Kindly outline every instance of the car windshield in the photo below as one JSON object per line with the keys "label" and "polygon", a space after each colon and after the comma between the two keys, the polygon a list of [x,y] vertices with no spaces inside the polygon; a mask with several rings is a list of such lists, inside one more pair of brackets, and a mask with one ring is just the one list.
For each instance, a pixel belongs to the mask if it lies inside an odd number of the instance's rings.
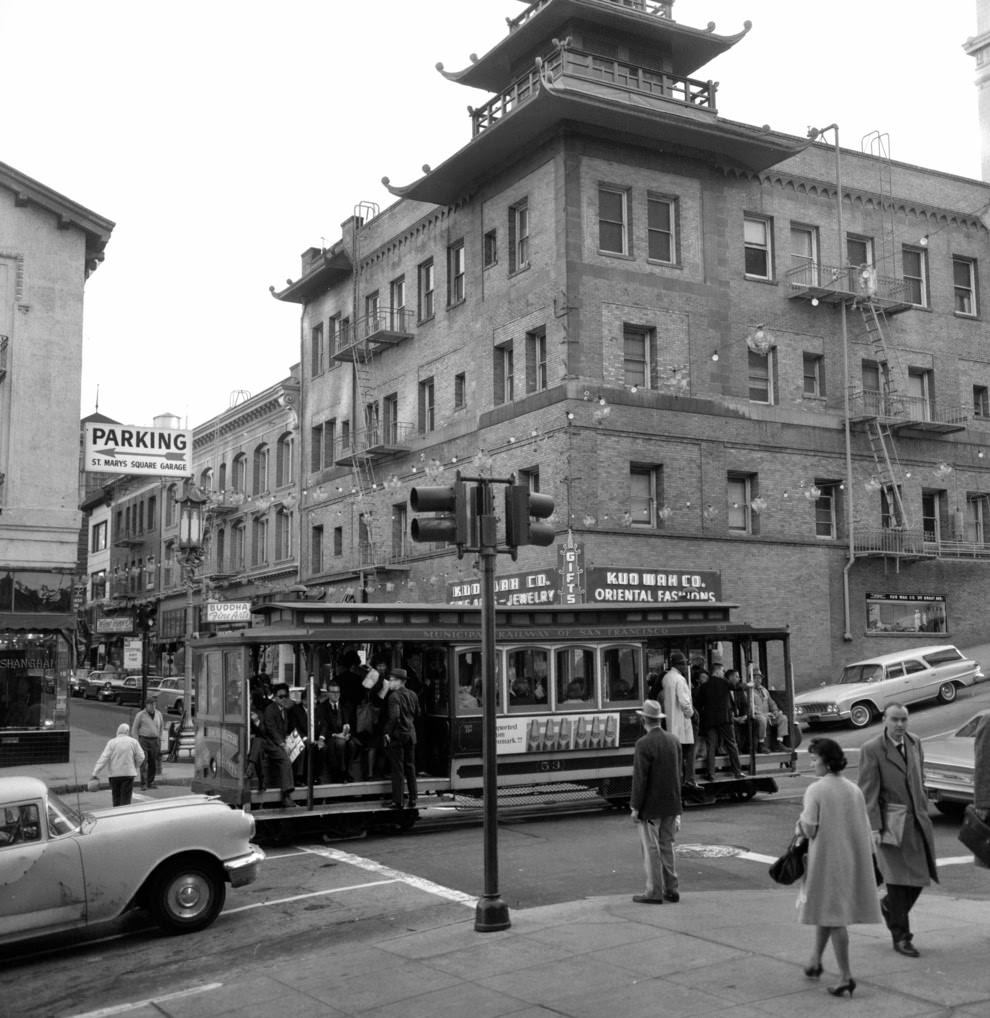
{"label": "car windshield", "polygon": [[63,835],[77,829],[81,826],[82,818],[78,812],[59,798],[55,793],[49,792],[48,799],[48,822],[51,835]]}
{"label": "car windshield", "polygon": [[874,681],[882,676],[882,666],[878,664],[858,664],[845,667],[838,680],[838,684],[848,684]]}
{"label": "car windshield", "polygon": [[955,733],[955,737],[971,738],[975,737],[976,732],[984,718],[986,714],[979,714],[971,719],[961,728]]}

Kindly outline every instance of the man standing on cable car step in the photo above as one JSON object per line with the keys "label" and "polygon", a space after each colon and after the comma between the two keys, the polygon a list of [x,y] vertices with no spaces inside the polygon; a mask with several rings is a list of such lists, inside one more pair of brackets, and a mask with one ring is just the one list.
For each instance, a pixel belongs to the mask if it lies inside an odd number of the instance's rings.
{"label": "man standing on cable car step", "polygon": [[289,686],[285,683],[277,683],[273,688],[274,699],[265,705],[262,720],[264,747],[264,754],[279,778],[279,784],[282,794],[281,805],[286,808],[297,806],[291,797],[294,786],[293,770],[286,746],[286,740],[290,729],[287,716],[290,705]]}
{"label": "man standing on cable car step", "polygon": [[419,713],[419,701],[415,693],[406,687],[407,672],[400,668],[392,668],[388,678],[389,694],[386,701],[387,719],[384,728],[384,744],[391,766],[393,808],[403,809],[403,777],[405,777],[409,795],[408,806],[413,809],[417,804],[417,781],[415,761],[416,736],[415,721]]}

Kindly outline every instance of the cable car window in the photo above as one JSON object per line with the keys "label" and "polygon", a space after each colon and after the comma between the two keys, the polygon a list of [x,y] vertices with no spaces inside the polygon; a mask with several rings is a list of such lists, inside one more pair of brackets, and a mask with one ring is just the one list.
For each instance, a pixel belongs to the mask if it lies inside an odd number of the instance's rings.
{"label": "cable car window", "polygon": [[507,651],[506,656],[509,685],[509,711],[536,711],[549,710],[549,652],[542,648],[528,648]]}
{"label": "cable car window", "polygon": [[609,647],[603,651],[603,670],[605,682],[605,693],[606,703],[627,703],[642,700],[641,683],[641,657],[639,648],[630,646]]}
{"label": "cable car window", "polygon": [[595,688],[596,669],[594,651],[584,647],[557,649],[555,657],[556,695],[557,707],[566,710],[585,710],[596,705]]}
{"label": "cable car window", "polygon": [[[482,656],[480,648],[458,652],[457,657],[457,715],[481,714],[483,703],[483,685]],[[496,653],[496,710],[501,706],[501,665],[500,656]]]}

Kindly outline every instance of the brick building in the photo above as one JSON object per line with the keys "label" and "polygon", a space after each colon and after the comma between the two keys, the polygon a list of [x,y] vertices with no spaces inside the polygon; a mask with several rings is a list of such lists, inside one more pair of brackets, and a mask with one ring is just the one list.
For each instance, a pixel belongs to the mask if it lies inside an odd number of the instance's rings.
{"label": "brick building", "polygon": [[743,39],[679,24],[669,3],[638,0],[535,0],[510,22],[505,39],[449,80],[493,92],[488,104],[469,111],[470,138],[463,148],[407,186],[388,185],[399,201],[385,210],[359,205],[332,247],[304,252],[300,276],[274,296],[302,305],[300,571],[302,583],[337,597],[356,589],[372,600],[437,601],[470,598],[474,564],[448,548],[409,544],[409,488],[452,481],[456,471],[518,477],[556,500],[557,547],[522,549],[517,564],[500,560],[501,596],[519,601],[708,598],[739,604],[739,620],[792,626],[799,689],[855,656],[948,638],[963,645],[986,638],[982,610],[988,594],[990,463],[990,358],[981,302],[986,285],[988,184],[889,160],[885,135],[876,134],[863,152],[841,149],[834,124],[813,141],[726,120],[717,115],[716,84],[691,75]]}

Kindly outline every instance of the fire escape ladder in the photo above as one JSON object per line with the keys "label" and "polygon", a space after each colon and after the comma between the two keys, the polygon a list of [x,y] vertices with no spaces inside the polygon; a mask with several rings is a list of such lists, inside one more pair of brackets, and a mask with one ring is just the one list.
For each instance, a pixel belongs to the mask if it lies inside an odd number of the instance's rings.
{"label": "fire escape ladder", "polygon": [[889,322],[884,309],[875,302],[870,295],[857,301],[864,327],[864,334],[870,343],[879,366],[881,390],[878,397],[878,405],[876,409],[880,417],[902,416],[905,410],[903,393],[901,387],[904,377],[897,351],[888,344],[886,335]]}
{"label": "fire escape ladder", "polygon": [[861,151],[867,152],[874,157],[878,176],[877,187],[880,203],[880,250],[875,263],[886,276],[895,277],[900,275],[900,266],[896,266],[894,262],[896,251],[894,241],[894,203],[892,189],[892,163],[890,153],[890,137],[888,133],[875,130],[861,138]]}
{"label": "fire escape ladder", "polygon": [[903,475],[893,434],[881,418],[877,417],[868,422],[866,431],[876,470],[875,476],[881,489],[886,497],[888,509],[896,518],[896,525],[905,530],[910,530],[910,524],[902,497],[899,480]]}
{"label": "fire escape ladder", "polygon": [[[372,497],[377,485],[373,459],[368,450],[380,442],[378,413],[370,410],[373,404],[377,409],[372,378],[371,358],[367,341],[359,338],[354,347],[353,366],[355,381],[355,390],[359,396],[360,408],[355,409],[355,432],[352,453],[353,474],[359,514],[359,554],[362,565],[377,566],[380,542]],[[361,430],[357,431],[358,419],[361,423]]]}

